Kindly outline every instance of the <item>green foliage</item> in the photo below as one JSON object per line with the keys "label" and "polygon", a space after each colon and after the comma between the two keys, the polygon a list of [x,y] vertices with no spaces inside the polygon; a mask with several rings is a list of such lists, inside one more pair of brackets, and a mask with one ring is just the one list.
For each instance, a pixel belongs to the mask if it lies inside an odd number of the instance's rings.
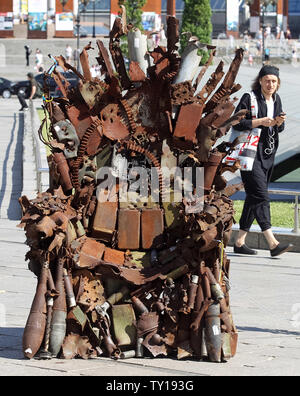
{"label": "green foliage", "polygon": [[[194,36],[198,37],[199,41],[203,43],[211,43],[212,26],[211,19],[212,14],[210,4],[210,0],[185,0],[185,6],[182,20],[181,33],[186,32],[190,32]],[[180,44],[182,53],[187,44],[188,40],[187,35],[181,35]],[[200,50],[202,57],[201,63],[204,64],[208,58],[208,51]]]}
{"label": "green foliage", "polygon": [[[118,4],[119,4],[120,7],[121,5],[125,6],[127,19],[127,24],[131,23],[132,25],[142,31],[143,31],[142,20],[142,7],[146,4],[147,0],[119,0]],[[121,39],[121,50],[124,55],[124,56],[128,57],[128,43],[127,36],[123,36]]]}
{"label": "green foliage", "polygon": [[142,7],[146,4],[147,0],[119,0],[119,6],[124,5],[126,9],[127,19],[127,23],[131,23],[133,26],[143,31],[142,20],[142,16],[143,10],[142,12]]}
{"label": "green foliage", "polygon": [[[272,226],[277,227],[290,228],[294,228],[294,202],[271,201],[270,205],[271,211],[271,218]],[[234,217],[237,223],[238,223],[241,216],[242,211],[244,203],[244,201],[234,200],[234,209],[236,213]],[[258,225],[255,220],[253,224]]]}

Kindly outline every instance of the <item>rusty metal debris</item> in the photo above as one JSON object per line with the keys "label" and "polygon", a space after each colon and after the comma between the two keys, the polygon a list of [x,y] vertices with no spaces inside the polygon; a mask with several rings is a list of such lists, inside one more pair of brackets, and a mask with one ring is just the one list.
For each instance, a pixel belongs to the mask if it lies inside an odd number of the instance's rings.
{"label": "rusty metal debris", "polygon": [[[233,143],[216,143],[246,112],[233,115],[235,99],[229,97],[241,87],[234,82],[244,53],[239,48],[226,76],[221,62],[201,90],[197,88],[214,56],[214,47],[209,47],[211,51],[209,61],[195,78],[196,83],[177,80],[182,64],[187,72],[188,54],[183,63],[178,53],[178,22],[173,16],[167,19],[167,48],[158,47],[150,54],[152,61],[145,74],[138,61],[132,60],[127,72],[120,47],[120,37],[132,30],[123,14],[122,19],[117,18],[110,35],[109,52],[101,41],[97,41],[99,52],[97,59],[102,71],[101,78],[91,77],[88,55],[91,44],[85,47],[80,56],[83,73],[77,88],[67,86],[58,71],[54,71],[56,81],[62,88],[63,98],[51,99],[45,90],[44,108],[49,114],[51,126],[47,143],[51,150],[50,163],[50,189],[31,200],[24,196],[20,198],[23,215],[20,226],[24,227],[27,239],[29,267],[38,277],[38,285],[23,336],[23,351],[26,358],[55,356],[64,358],[106,356],[116,359],[147,356],[175,356],[179,359],[190,357],[219,362],[235,355],[237,344],[237,331],[234,325],[229,304],[229,286],[230,264],[225,251],[230,236],[234,213],[230,196],[242,186],[228,186],[222,174],[229,168],[222,160],[233,147]],[[199,197],[190,203],[186,197],[174,201],[175,191],[166,181],[166,168],[170,170],[174,165],[180,170],[204,168],[202,188],[203,205],[198,211]],[[136,183],[136,166],[141,170],[139,189],[131,189],[125,201],[121,199],[123,189]],[[61,57],[54,58],[64,70],[76,70]],[[189,194],[194,194],[195,180],[191,179]],[[156,182],[153,189],[149,188],[149,174]],[[146,197],[140,193],[144,187],[147,192]],[[224,80],[214,94],[224,75]],[[175,175],[174,182],[181,178]],[[232,171],[240,166],[236,163]]]}

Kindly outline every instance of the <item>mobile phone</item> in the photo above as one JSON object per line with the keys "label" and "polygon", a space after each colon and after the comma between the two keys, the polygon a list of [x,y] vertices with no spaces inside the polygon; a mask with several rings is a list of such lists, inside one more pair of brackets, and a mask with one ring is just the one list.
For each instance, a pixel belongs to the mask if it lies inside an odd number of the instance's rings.
{"label": "mobile phone", "polygon": [[280,116],[285,116],[287,114],[285,112],[281,112],[279,115]]}

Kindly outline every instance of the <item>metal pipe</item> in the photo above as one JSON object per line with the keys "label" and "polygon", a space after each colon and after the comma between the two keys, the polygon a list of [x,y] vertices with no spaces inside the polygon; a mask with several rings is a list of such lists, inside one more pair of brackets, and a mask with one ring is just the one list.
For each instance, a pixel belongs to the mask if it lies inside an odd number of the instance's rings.
{"label": "metal pipe", "polygon": [[299,232],[299,216],[298,195],[295,196],[295,200],[294,217],[294,227],[293,232],[298,234]]}
{"label": "metal pipe", "polygon": [[91,37],[95,38],[96,37],[95,30],[95,0],[93,0],[93,36]]}

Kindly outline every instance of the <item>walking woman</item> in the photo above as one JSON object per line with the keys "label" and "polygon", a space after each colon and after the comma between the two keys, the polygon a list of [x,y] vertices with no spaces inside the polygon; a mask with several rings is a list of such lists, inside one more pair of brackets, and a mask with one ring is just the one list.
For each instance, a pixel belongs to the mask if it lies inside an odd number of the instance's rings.
{"label": "walking woman", "polygon": [[284,130],[285,113],[283,113],[281,99],[277,92],[280,86],[279,68],[271,65],[264,65],[251,86],[256,98],[258,111],[256,118],[252,119],[251,114],[251,99],[248,93],[243,95],[235,111],[248,108],[249,114],[234,128],[241,131],[249,130],[255,128],[260,128],[261,132],[252,171],[241,171],[241,175],[245,190],[246,196],[240,222],[240,229],[234,247],[234,252],[241,254],[257,254],[257,251],[251,249],[246,245],[245,240],[248,232],[255,218],[256,219],[268,243],[271,256],[275,257],[291,249],[294,245],[279,243],[275,237],[271,229],[270,203],[268,193],[268,186],[274,165],[275,154],[277,150],[279,142],[278,134]]}

